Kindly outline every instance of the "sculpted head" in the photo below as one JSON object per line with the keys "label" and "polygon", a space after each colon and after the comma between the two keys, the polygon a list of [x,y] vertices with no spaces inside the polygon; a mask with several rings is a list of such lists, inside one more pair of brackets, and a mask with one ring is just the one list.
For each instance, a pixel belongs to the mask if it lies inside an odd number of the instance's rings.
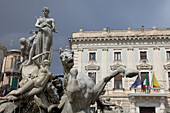
{"label": "sculpted head", "polygon": [[26,38],[22,37],[19,41],[21,45],[26,45]]}
{"label": "sculpted head", "polygon": [[43,66],[50,66],[50,64],[49,60],[46,60],[46,58],[43,62]]}
{"label": "sculpted head", "polygon": [[60,49],[60,58],[62,62],[62,64],[66,66],[71,69],[73,67],[74,63],[74,52],[70,50],[67,48],[64,50]]}
{"label": "sculpted head", "polygon": [[48,7],[43,7],[42,11],[46,17],[48,15],[50,11]]}

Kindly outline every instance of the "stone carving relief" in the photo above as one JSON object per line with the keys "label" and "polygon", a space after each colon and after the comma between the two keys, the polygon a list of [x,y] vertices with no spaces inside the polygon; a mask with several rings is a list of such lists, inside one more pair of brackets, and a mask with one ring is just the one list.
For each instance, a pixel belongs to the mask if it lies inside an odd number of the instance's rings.
{"label": "stone carving relief", "polygon": [[163,66],[165,70],[169,70],[170,68],[170,62],[167,63]]}
{"label": "stone carving relief", "polygon": [[92,63],[93,64],[90,64],[86,66],[85,67],[86,72],[87,71],[92,70],[96,70],[96,71],[100,70],[100,66],[96,65]]}
{"label": "stone carving relief", "polygon": [[147,59],[143,59],[143,61],[142,59],[140,64],[136,66],[137,68],[137,70],[152,70],[153,66],[150,64],[149,64]]}
{"label": "stone carving relief", "polygon": [[126,66],[124,64],[117,62],[112,65],[110,67],[111,70],[115,70],[119,67],[121,66],[126,68]]}

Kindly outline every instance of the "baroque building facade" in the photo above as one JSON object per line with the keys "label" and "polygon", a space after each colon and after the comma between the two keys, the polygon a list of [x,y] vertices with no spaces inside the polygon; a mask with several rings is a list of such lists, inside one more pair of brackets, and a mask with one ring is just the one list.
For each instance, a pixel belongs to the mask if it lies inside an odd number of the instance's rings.
{"label": "baroque building facade", "polygon": [[7,50],[5,46],[1,44],[0,45],[0,72],[1,72],[0,75],[0,96],[2,92],[3,91],[1,85],[2,87],[3,74],[1,71],[2,71],[1,69],[2,69],[3,62],[4,56],[5,58],[7,54]]}
{"label": "baroque building facade", "polygon": [[12,90],[16,90],[18,88],[19,84],[19,82],[22,78],[19,68],[19,65],[16,63],[20,62],[21,52],[19,50],[15,49],[12,49],[7,52],[7,56],[5,58],[4,56],[2,68],[1,74],[2,72],[2,81],[1,85],[3,92],[2,91],[4,97],[4,95],[5,95]]}
{"label": "baroque building facade", "polygon": [[[91,77],[94,82],[97,83],[104,77],[109,73],[113,71],[120,66],[123,66],[127,68],[137,69],[141,78],[141,82],[143,83],[146,75],[148,76],[150,87],[149,93],[145,93],[139,86],[135,89],[130,89],[131,85],[135,82],[136,77],[132,78],[124,78],[119,75],[111,80],[107,85],[105,95],[102,96],[103,98],[110,97],[112,102],[123,107],[125,113],[161,113],[167,112],[170,107],[170,45],[170,28],[156,28],[155,26],[151,29],[133,29],[129,28],[125,30],[109,30],[105,28],[101,31],[84,31],[81,28],[79,32],[73,32],[72,36],[73,37],[69,38],[70,47],[74,52],[74,67],[78,69],[78,71],[82,72]],[[162,88],[152,89],[152,79],[154,73],[158,81]]]}

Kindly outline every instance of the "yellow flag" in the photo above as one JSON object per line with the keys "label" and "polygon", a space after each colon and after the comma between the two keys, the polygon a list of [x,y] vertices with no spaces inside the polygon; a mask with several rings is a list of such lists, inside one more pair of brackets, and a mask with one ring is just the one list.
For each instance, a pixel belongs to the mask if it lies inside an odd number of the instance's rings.
{"label": "yellow flag", "polygon": [[161,88],[160,85],[157,80],[155,76],[155,73],[153,76],[153,88]]}

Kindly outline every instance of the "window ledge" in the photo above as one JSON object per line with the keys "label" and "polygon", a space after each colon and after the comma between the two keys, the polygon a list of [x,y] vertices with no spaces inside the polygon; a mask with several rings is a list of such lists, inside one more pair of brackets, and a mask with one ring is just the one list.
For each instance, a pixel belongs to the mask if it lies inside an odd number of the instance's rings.
{"label": "window ledge", "polygon": [[121,62],[122,64],[122,60],[114,60],[113,63],[117,62]]}
{"label": "window ledge", "polygon": [[140,59],[140,62],[144,63],[142,62],[147,63],[148,63],[148,59]]}
{"label": "window ledge", "polygon": [[97,63],[97,61],[95,60],[89,60],[88,63]]}
{"label": "window ledge", "polygon": [[113,88],[113,92],[116,93],[124,93],[125,91],[125,89],[123,88],[119,89]]}

